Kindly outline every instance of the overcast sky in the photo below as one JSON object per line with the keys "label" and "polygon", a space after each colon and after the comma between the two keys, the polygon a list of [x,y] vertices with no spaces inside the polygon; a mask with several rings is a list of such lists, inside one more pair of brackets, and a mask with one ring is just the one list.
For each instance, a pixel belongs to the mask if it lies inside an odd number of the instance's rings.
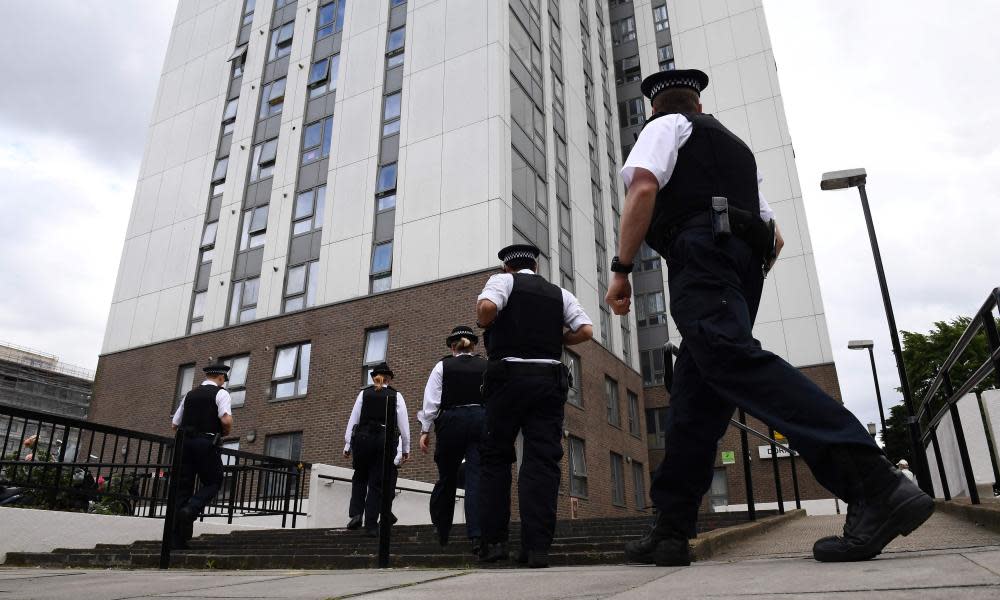
{"label": "overcast sky", "polygon": [[[965,0],[957,11],[936,0],[764,0],[801,181],[831,337],[845,401],[863,422],[878,421],[867,354],[845,350],[848,339],[873,338],[883,395],[889,405],[899,402],[896,373],[861,209],[855,191],[819,192],[822,172],[864,166],[869,172],[869,194],[900,329],[927,331],[934,321],[971,313],[1000,281],[994,241],[1000,221],[1000,82],[996,76],[1000,47],[995,41],[1000,5],[996,0]],[[0,22],[13,25],[0,38],[0,154],[0,280],[0,339],[59,355],[68,362],[94,368],[101,345],[143,147],[176,2],[172,0],[47,0],[38,2],[0,2]]]}

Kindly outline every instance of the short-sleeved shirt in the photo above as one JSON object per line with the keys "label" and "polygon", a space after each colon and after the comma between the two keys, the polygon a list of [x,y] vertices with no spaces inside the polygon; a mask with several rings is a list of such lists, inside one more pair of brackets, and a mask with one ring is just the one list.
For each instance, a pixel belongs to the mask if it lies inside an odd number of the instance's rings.
{"label": "short-sleeved shirt", "polygon": [[[397,450],[394,462],[397,466],[401,463],[402,453],[410,454],[410,431],[405,402],[401,393],[396,391],[396,406],[397,428],[399,435],[399,440],[397,444]],[[355,427],[360,421],[361,412],[363,401],[364,389],[358,395],[350,416],[345,435],[345,444],[344,453],[351,452],[352,439]]]}
{"label": "short-sleeved shirt", "polygon": [[[225,415],[232,414],[231,397],[228,391],[224,387],[219,387],[215,397],[215,401],[217,408],[217,415],[220,419]],[[183,398],[172,419],[172,425],[180,427],[182,421],[184,406]],[[204,380],[201,385],[209,385],[216,386],[215,383],[209,380]]]}

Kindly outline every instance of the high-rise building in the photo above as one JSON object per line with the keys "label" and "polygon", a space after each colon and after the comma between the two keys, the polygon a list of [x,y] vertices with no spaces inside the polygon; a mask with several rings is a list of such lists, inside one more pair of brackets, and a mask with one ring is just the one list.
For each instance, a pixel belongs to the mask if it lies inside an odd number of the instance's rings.
{"label": "high-rise building", "polygon": [[[97,375],[91,419],[133,428],[167,431],[169,413],[209,359],[231,363],[236,425],[232,444],[247,450],[339,465],[347,414],[373,363],[388,359],[411,416],[419,409],[424,383],[453,325],[474,323],[475,296],[497,264],[496,250],[511,242],[530,241],[542,248],[541,274],[575,293],[595,323],[595,341],[566,350],[576,380],[566,409],[563,514],[590,516],[644,509],[648,476],[647,413],[662,405],[662,355],[654,352],[667,339],[668,315],[658,258],[644,259],[642,310],[620,319],[603,304],[624,192],[619,177],[621,155],[646,110],[644,102],[621,107],[631,79],[616,86],[621,52],[634,47],[640,74],[657,69],[658,38],[677,48],[677,62],[707,69],[714,80],[705,102],[746,138],[750,137],[768,181],[765,190],[787,233],[786,255],[769,284],[760,333],[765,344],[801,365],[832,364],[801,206],[761,9],[752,2],[700,2],[659,32],[650,2],[583,0],[180,0],[153,113]],[[432,480],[435,472],[429,457],[418,456],[401,476]],[[720,28],[726,31],[729,55],[715,53]],[[722,28],[703,13],[721,6]],[[631,34],[619,15],[632,11]]]}

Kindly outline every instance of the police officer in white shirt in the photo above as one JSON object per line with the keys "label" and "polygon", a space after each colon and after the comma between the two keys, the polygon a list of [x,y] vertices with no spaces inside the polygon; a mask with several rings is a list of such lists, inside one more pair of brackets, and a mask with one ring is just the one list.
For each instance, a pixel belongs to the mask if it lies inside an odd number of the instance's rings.
{"label": "police officer in white shirt", "polygon": [[519,560],[533,567],[546,567],[555,527],[562,447],[562,424],[569,383],[569,371],[561,362],[563,346],[583,343],[593,336],[592,322],[572,293],[548,282],[536,273],[539,249],[533,245],[517,244],[505,248],[498,253],[504,272],[489,279],[477,301],[478,324],[485,329],[484,338],[489,360],[484,381],[484,396],[486,403],[486,432],[481,451],[480,510],[483,539],[482,562],[494,562],[508,559],[508,547],[512,475],[511,466],[515,461],[514,440],[520,431],[523,437],[522,463],[519,474],[519,502],[521,521],[521,551]]}
{"label": "police officer in white shirt", "polygon": [[615,273],[605,298],[616,315],[626,314],[630,306],[632,261],[643,239],[667,261],[671,314],[683,339],[671,389],[671,402],[667,413],[665,458],[653,476],[649,493],[657,509],[656,525],[645,538],[625,545],[626,560],[668,566],[689,564],[688,539],[693,536],[702,495],[710,488],[718,442],[737,406],[786,435],[821,484],[847,502],[851,508],[842,536],[829,536],[814,543],[814,557],[821,561],[867,560],[877,555],[890,540],[919,526],[933,512],[933,501],[892,467],[855,416],[785,360],[763,349],[752,333],[766,272],[774,263],[783,243],[759,189],[760,176],[753,151],[712,116],[702,113],[700,93],[708,84],[707,74],[697,70],[656,72],[640,84],[656,112],[644,127],[621,172],[628,190],[621,222],[619,248],[610,268]]}
{"label": "police officer in white shirt", "polygon": [[397,469],[410,458],[410,437],[409,424],[403,395],[388,384],[395,375],[385,362],[375,366],[371,372],[373,384],[363,389],[357,397],[346,429],[344,456],[352,459],[353,473],[348,529],[358,529],[364,523],[366,537],[378,536],[379,514],[383,489],[383,458],[386,428],[387,405],[394,402],[396,408],[397,450],[387,487],[391,499],[394,495]]}
{"label": "police officer in white shirt", "polygon": [[[223,480],[223,467],[218,447],[221,437],[228,435],[232,431],[233,421],[230,394],[223,387],[228,378],[229,366],[217,363],[202,368],[207,378],[199,387],[187,393],[172,418],[172,429],[184,428],[185,434],[182,455],[182,466],[179,474],[173,540],[173,549],[184,549],[193,532],[193,522],[219,491]],[[196,475],[202,484],[196,493],[194,489]]]}
{"label": "police officer in white shirt", "polygon": [[429,508],[432,522],[436,527],[441,545],[447,545],[454,517],[455,501],[460,469],[464,466],[464,505],[467,536],[471,542],[473,553],[479,554],[481,533],[479,515],[480,444],[482,439],[485,417],[481,389],[487,361],[477,354],[472,354],[479,339],[470,327],[462,325],[454,328],[445,341],[453,354],[436,363],[430,374],[424,391],[423,408],[417,416],[421,424],[420,448],[425,453],[429,451],[432,425],[437,439],[433,457],[440,473],[431,495]]}

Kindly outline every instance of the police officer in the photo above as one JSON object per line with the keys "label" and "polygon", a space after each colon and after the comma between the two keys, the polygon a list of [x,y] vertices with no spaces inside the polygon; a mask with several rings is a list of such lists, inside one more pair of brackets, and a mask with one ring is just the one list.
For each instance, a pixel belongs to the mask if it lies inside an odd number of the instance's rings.
{"label": "police officer", "polygon": [[[224,388],[230,367],[224,364],[215,363],[202,368],[207,377],[199,387],[187,393],[172,418],[172,429],[184,428],[185,432],[182,454],[181,470],[179,474],[173,540],[173,547],[177,549],[187,548],[187,541],[192,537],[194,521],[220,490],[223,479],[223,468],[218,446],[220,439],[231,432],[233,424],[230,393]],[[196,475],[201,484],[196,493],[194,489]]]}
{"label": "police officer", "polygon": [[539,249],[533,245],[517,244],[505,248],[498,253],[504,273],[491,276],[477,300],[478,324],[486,329],[484,339],[489,359],[484,381],[484,396],[486,403],[486,432],[481,451],[480,510],[483,541],[482,562],[494,562],[507,559],[511,496],[511,466],[515,461],[514,440],[520,431],[523,437],[522,463],[518,477],[521,524],[521,561],[532,567],[546,567],[555,527],[560,470],[563,415],[569,384],[569,371],[560,361],[564,345],[579,344],[592,338],[592,322],[573,295],[536,274]]}
{"label": "police officer", "polygon": [[918,527],[933,511],[933,501],[889,464],[857,418],[786,361],[763,349],[752,333],[766,270],[772,266],[784,242],[773,224],[773,214],[759,191],[760,178],[752,150],[711,115],[702,114],[700,95],[709,78],[699,70],[658,72],[642,81],[641,90],[652,102],[654,114],[645,125],[621,172],[628,191],[621,223],[619,250],[611,265],[614,275],[606,299],[616,314],[627,314],[630,305],[632,261],[643,239],[667,261],[671,313],[683,338],[675,370],[666,428],[665,458],[653,476],[650,494],[658,510],[655,526],[645,538],[625,545],[628,561],[666,565],[689,565],[688,538],[693,536],[700,499],[710,487],[717,443],[737,406],[786,435],[822,485],[850,504],[843,536],[825,537],[814,544],[814,558],[823,561],[865,560],[876,556],[889,541]]}
{"label": "police officer", "polygon": [[469,326],[456,326],[445,341],[453,355],[444,358],[435,365],[429,377],[424,391],[423,408],[418,414],[422,429],[419,446],[424,453],[428,452],[430,444],[430,431],[433,424],[437,438],[434,459],[440,475],[430,497],[430,513],[442,546],[447,545],[452,524],[460,469],[464,459],[466,532],[475,554],[479,554],[481,533],[479,522],[479,446],[481,442],[485,414],[482,401],[481,387],[487,361],[480,356],[472,354],[479,339]]}
{"label": "police officer", "polygon": [[353,473],[348,529],[358,529],[363,523],[366,537],[377,537],[382,493],[383,457],[386,429],[387,406],[395,404],[397,447],[387,491],[393,497],[398,467],[408,460],[410,448],[409,424],[403,396],[389,384],[395,375],[385,362],[374,367],[371,373],[373,384],[363,389],[358,395],[349,420],[345,437],[344,457],[352,458]]}

